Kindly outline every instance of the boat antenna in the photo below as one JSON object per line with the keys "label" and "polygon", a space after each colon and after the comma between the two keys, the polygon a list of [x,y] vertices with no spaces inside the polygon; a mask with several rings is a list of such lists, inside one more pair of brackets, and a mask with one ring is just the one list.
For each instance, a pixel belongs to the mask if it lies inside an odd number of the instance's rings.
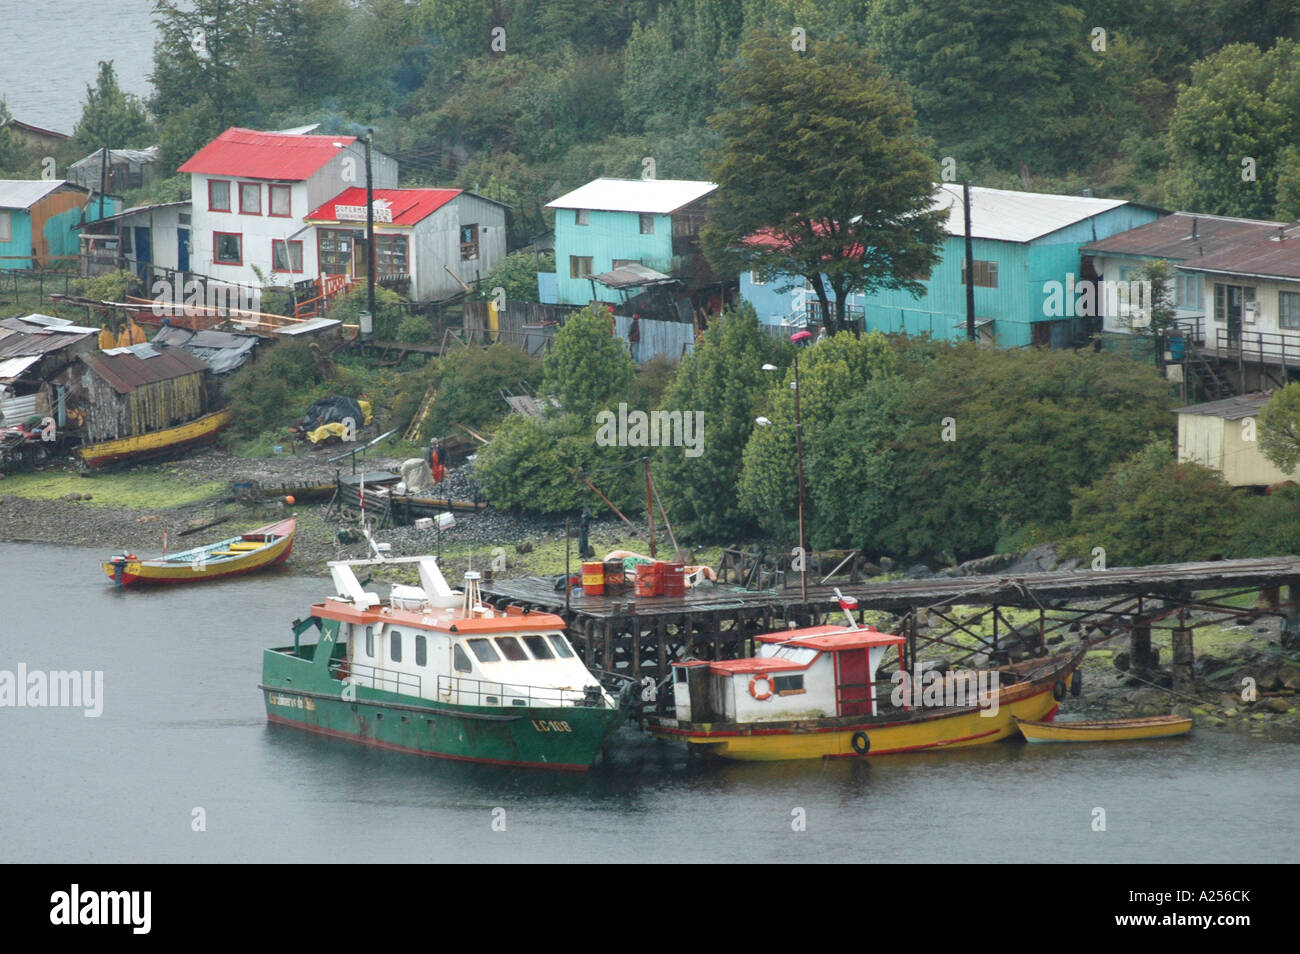
{"label": "boat antenna", "polygon": [[845,597],[837,586],[834,591],[841,609],[845,612],[848,623],[850,629],[858,629],[859,627],[853,615],[853,610],[857,609],[858,605],[857,599],[853,597]]}

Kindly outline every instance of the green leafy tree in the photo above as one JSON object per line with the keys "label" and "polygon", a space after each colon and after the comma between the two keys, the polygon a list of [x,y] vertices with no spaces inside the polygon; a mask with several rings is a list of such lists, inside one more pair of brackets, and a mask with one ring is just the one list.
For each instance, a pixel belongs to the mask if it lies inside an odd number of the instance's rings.
{"label": "green leafy tree", "polygon": [[1300,174],[1293,145],[1300,137],[1300,115],[1294,105],[1300,101],[1300,45],[1289,39],[1279,39],[1274,47],[1263,51],[1251,44],[1235,44],[1224,48],[1194,66],[1191,84],[1181,91],[1169,125],[1169,152],[1172,160],[1167,177],[1167,192],[1171,204],[1213,214],[1270,218],[1278,212],[1279,196],[1294,204],[1296,176]]}
{"label": "green leafy tree", "polygon": [[1138,565],[1206,560],[1226,554],[1238,529],[1238,497],[1218,473],[1195,464],[1176,462],[1170,442],[1158,439],[1143,447],[1090,486],[1078,492],[1071,504],[1072,551],[1083,557],[1090,557],[1097,546],[1105,550],[1107,565]]}
{"label": "green leafy tree", "polygon": [[12,117],[4,98],[0,96],[0,172],[15,172],[22,166],[26,164],[27,159],[19,143],[7,126]]}
{"label": "green leafy tree", "polygon": [[1074,162],[1082,140],[1091,143],[1098,138],[1086,119],[1097,97],[1099,73],[1107,62],[1090,49],[1088,24],[1079,5],[1045,0],[876,0],[870,11],[871,36],[887,68],[911,87],[923,129],[935,138],[941,155],[955,157],[962,168],[986,161],[1011,170],[1034,167],[1057,168]]}
{"label": "green leafy tree", "polygon": [[542,362],[511,345],[499,343],[485,348],[471,347],[449,353],[433,361],[422,370],[408,375],[394,404],[394,419],[403,424],[409,422],[417,412],[426,394],[433,392],[434,400],[419,428],[418,440],[428,440],[450,434],[459,424],[478,429],[491,429],[506,415],[509,409],[503,398],[504,393],[517,394],[531,391],[541,382]]}
{"label": "green leafy tree", "polygon": [[624,339],[613,334],[614,324],[612,313],[602,308],[596,311],[588,307],[568,316],[554,338],[550,355],[545,360],[542,393],[558,400],[564,412],[573,414],[588,422],[594,436],[596,412],[616,408],[618,403],[627,400],[635,374],[635,367]]}
{"label": "green leafy tree", "polygon": [[73,135],[82,150],[87,151],[102,147],[115,148],[129,148],[149,145],[153,131],[142,100],[133,94],[125,93],[119,86],[112,61],[99,61],[96,84],[87,86],[87,94],[81,117],[74,129]]}
{"label": "green leafy tree", "polygon": [[[758,520],[763,528],[789,539],[797,532],[798,499],[795,376],[792,364],[769,385],[764,416],[772,422],[768,427],[754,427],[745,446],[739,485],[739,504],[742,510]],[[816,441],[820,432],[833,421],[848,400],[874,378],[898,373],[899,355],[882,334],[874,332],[861,337],[842,333],[831,336],[800,353],[799,372],[801,418],[805,451]],[[813,526],[816,520],[812,510],[813,501],[805,493],[806,525]]]}
{"label": "green leafy tree", "polygon": [[555,258],[553,253],[537,254],[527,251],[510,254],[490,270],[481,283],[481,297],[488,299],[493,297],[497,287],[504,289],[506,301],[533,302],[538,300],[538,272],[555,272]]}
{"label": "green leafy tree", "polygon": [[1293,473],[1300,464],[1300,382],[1292,382],[1274,393],[1267,404],[1260,411],[1257,422],[1259,449],[1267,459],[1285,473]]}
{"label": "green leafy tree", "polygon": [[655,456],[654,472],[666,507],[683,529],[714,539],[734,536],[753,526],[753,517],[741,509],[738,497],[742,461],[739,450],[745,446],[764,407],[773,376],[761,367],[778,359],[779,345],[760,325],[752,307],[747,304],[712,321],[692,353],[683,358],[662,401],[662,409],[688,414],[703,413],[703,436],[700,456],[689,458],[681,447],[662,447]]}
{"label": "green leafy tree", "polygon": [[723,141],[712,176],[719,185],[702,238],[708,257],[722,273],[742,269],[803,276],[813,286],[831,331],[847,328],[846,307],[849,294],[892,288],[916,291],[937,261],[947,212],[931,208],[938,170],[917,130],[905,88],[885,75],[879,65],[845,42],[809,43],[808,53],[793,53],[788,39],[757,35],[744,45],[738,64],[727,69],[723,89],[727,107],[709,120]]}

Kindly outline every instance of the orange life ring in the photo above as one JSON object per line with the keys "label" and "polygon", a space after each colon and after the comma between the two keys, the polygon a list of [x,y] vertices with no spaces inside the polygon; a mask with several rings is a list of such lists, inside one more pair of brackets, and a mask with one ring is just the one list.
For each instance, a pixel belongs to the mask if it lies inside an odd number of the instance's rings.
{"label": "orange life ring", "polygon": [[[771,697],[773,693],[774,684],[773,677],[766,673],[757,673],[752,676],[748,686],[749,692],[757,701],[764,701]],[[766,681],[767,685],[767,689],[764,693],[760,694],[756,691],[756,684],[760,679]]]}

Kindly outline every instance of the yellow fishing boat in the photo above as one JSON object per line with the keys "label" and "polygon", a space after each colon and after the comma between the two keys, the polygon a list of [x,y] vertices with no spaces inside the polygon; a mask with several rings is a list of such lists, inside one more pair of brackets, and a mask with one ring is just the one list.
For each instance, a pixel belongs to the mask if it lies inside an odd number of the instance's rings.
{"label": "yellow fishing boat", "polygon": [[1054,742],[1104,742],[1162,738],[1183,735],[1192,729],[1193,719],[1171,715],[1104,721],[1076,721],[1072,722],[1016,720],[1017,727],[1026,740],[1033,743]]}
{"label": "yellow fishing boat", "polygon": [[83,446],[78,451],[86,467],[99,467],[126,460],[143,459],[162,456],[215,441],[220,431],[230,423],[234,412],[226,408],[174,427],[135,436]]}
{"label": "yellow fishing boat", "polygon": [[774,760],[857,757],[988,744],[1017,734],[1014,719],[1051,719],[1083,657],[1083,649],[994,669],[895,677],[890,691],[878,690],[874,674],[885,653],[903,646],[903,637],[856,625],[850,617],[848,626],[825,625],[758,635],[759,652],[753,658],[723,661],[687,660],[673,664],[673,709],[647,718],[647,728],[656,738],[686,742],[691,748],[736,760]]}
{"label": "yellow fishing boat", "polygon": [[142,560],[130,553],[118,554],[100,565],[108,577],[120,587],[144,584],[183,583],[217,579],[254,572],[282,563],[290,557],[296,530],[296,517],[291,517],[225,540],[150,560]]}

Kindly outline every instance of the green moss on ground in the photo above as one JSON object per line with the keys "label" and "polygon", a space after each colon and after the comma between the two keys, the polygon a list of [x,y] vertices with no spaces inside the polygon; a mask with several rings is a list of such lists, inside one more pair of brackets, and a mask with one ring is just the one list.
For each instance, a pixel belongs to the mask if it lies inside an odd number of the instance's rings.
{"label": "green moss on ground", "polygon": [[100,473],[86,479],[75,472],[46,471],[14,474],[0,479],[0,494],[9,494],[32,500],[51,500],[63,498],[73,494],[90,495],[91,499],[84,502],[91,506],[147,510],[155,510],[195,504],[210,500],[228,492],[228,486],[221,481],[197,483],[181,477],[165,465],[137,467],[129,471]]}

